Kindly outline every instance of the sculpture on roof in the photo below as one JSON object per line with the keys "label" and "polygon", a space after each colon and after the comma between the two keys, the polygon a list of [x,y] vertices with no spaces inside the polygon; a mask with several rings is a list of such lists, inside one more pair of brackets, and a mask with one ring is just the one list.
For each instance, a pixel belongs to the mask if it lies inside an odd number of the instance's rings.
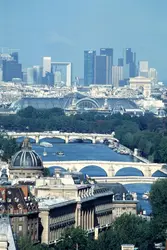
{"label": "sculpture on roof", "polygon": [[22,149],[30,149],[31,150],[32,149],[30,141],[28,137],[25,137],[23,142],[22,145]]}

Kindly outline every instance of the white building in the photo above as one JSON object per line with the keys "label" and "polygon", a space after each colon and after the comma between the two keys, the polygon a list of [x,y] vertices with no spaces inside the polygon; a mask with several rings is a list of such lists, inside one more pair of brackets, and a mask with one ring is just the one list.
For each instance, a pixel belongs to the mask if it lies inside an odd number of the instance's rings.
{"label": "white building", "polygon": [[114,87],[118,88],[119,86],[119,81],[122,80],[123,80],[123,66],[112,66],[112,83]]}
{"label": "white building", "polygon": [[148,61],[139,61],[139,76],[148,77],[148,73],[149,69],[148,65]]}
{"label": "white building", "polygon": [[45,77],[47,72],[51,73],[51,57],[43,57],[43,77]]}
{"label": "white building", "polygon": [[148,74],[148,76],[151,80],[153,84],[153,87],[157,84],[158,80],[158,74],[156,69],[154,68],[150,68]]}

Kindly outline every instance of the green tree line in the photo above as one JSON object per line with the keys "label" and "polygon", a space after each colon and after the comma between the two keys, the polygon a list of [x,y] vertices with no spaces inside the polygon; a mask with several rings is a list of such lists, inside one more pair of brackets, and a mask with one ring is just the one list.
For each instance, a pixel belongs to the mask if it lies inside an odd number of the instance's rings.
{"label": "green tree line", "polygon": [[53,130],[55,131],[70,132],[93,133],[111,133],[115,131],[116,136],[120,141],[120,143],[132,149],[137,148],[141,151],[142,156],[147,157],[150,161],[159,162],[167,162],[167,118],[156,118],[153,114],[149,114],[149,113],[139,117],[135,116],[131,117],[132,116],[126,114],[122,115],[121,114],[107,115],[106,116],[95,112],[91,112],[79,114],[71,115],[66,115],[63,110],[58,108],[54,108],[49,110],[43,110],[35,109],[32,107],[27,107],[26,109],[20,110],[17,114],[8,116],[0,116],[0,127],[6,130],[37,132],[49,131]]}

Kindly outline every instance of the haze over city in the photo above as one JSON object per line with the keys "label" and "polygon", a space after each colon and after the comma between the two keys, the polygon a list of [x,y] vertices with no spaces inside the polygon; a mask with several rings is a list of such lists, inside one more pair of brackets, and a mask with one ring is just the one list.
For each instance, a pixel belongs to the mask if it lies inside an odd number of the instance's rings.
{"label": "haze over city", "polygon": [[166,27],[167,23],[166,11],[167,3],[165,0],[158,1],[154,0],[141,1],[125,0],[94,0],[90,1],[66,0],[59,1],[55,0],[43,1],[45,0],[33,0],[25,1],[17,0],[13,2],[9,0],[1,0],[0,5],[1,12],[0,19],[1,26],[0,47],[6,47],[19,49],[20,60],[25,68],[42,62],[42,56],[50,56],[57,61],[72,61],[74,74],[83,77],[83,51],[87,49],[91,49],[99,51],[100,47],[110,47],[114,48],[114,63],[116,63],[117,58],[122,56],[122,49],[128,47],[132,48],[137,54],[137,60],[148,60],[150,67],[155,67],[159,74],[159,79],[166,80],[166,59],[167,49],[166,45],[167,33]]}

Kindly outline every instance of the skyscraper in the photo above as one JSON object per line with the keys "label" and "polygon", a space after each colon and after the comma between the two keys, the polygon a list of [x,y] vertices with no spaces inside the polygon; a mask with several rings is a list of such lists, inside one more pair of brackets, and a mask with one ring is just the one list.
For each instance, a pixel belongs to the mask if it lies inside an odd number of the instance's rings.
{"label": "skyscraper", "polygon": [[136,53],[133,53],[131,50],[131,48],[126,48],[125,50],[124,48],[123,55],[123,69],[124,79],[126,80],[130,78],[128,77],[135,77],[136,75]]}
{"label": "skyscraper", "polygon": [[112,84],[112,74],[113,58],[113,48],[101,48],[100,51],[100,55],[102,56],[106,56],[106,67],[107,73],[106,84],[110,84],[108,85]]}
{"label": "skyscraper", "polygon": [[18,78],[22,79],[22,65],[16,62],[17,61],[9,60],[10,61],[4,60],[3,63],[3,81],[7,82],[12,81],[13,78]]}
{"label": "skyscraper", "polygon": [[156,69],[154,68],[150,68],[148,74],[148,76],[151,80],[153,88],[157,83],[158,81],[158,73]]}
{"label": "skyscraper", "polygon": [[43,57],[43,72],[42,76],[45,77],[47,73],[51,73],[51,57]]}
{"label": "skyscraper", "polygon": [[34,72],[33,68],[27,68],[27,84],[32,85],[34,84]]}
{"label": "skyscraper", "polygon": [[138,68],[138,72],[139,76],[141,76],[148,77],[148,73],[149,69],[148,65],[148,61],[139,61]]}
{"label": "skyscraper", "polygon": [[118,66],[123,66],[123,58],[118,58]]}
{"label": "skyscraper", "polygon": [[108,60],[107,56],[103,55],[97,56],[96,57],[96,81],[95,83],[100,85],[104,85],[108,84]]}
{"label": "skyscraper", "polygon": [[113,66],[112,69],[112,83],[114,87],[118,88],[119,86],[119,82],[123,80],[123,66]]}
{"label": "skyscraper", "polygon": [[55,71],[54,74],[54,86],[59,86],[61,84],[62,78],[62,74],[60,70],[59,71]]}
{"label": "skyscraper", "polygon": [[33,70],[34,80],[34,84],[42,84],[42,67],[38,65],[37,66],[33,66]]}
{"label": "skyscraper", "polygon": [[12,54],[11,52],[11,57],[12,57],[14,61],[18,63],[19,61],[19,59],[18,52],[13,52]]}
{"label": "skyscraper", "polygon": [[95,83],[96,82],[95,77],[96,60],[96,51],[90,50],[86,51],[84,51],[84,85],[87,86],[88,86]]}

